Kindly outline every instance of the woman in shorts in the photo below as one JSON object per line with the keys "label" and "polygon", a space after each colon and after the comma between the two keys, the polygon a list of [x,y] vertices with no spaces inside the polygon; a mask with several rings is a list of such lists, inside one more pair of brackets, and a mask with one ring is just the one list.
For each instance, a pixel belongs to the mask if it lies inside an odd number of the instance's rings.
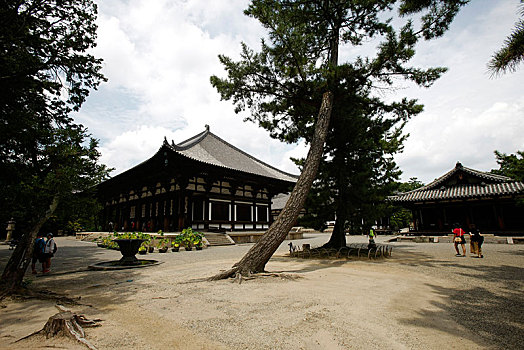
{"label": "woman in shorts", "polygon": [[[466,246],[465,232],[460,226],[459,224],[455,224],[454,227],[455,227],[452,232],[453,232],[454,236],[453,237],[454,246],[456,251],[456,256],[461,256],[465,257],[466,255],[466,251],[465,244]],[[463,254],[460,254],[458,247],[459,244],[463,245],[462,246],[462,250]]]}

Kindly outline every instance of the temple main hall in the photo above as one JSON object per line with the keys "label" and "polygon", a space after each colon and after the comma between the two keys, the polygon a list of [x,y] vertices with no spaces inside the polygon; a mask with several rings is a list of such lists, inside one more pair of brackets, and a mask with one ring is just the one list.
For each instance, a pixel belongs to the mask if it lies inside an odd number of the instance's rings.
{"label": "temple main hall", "polygon": [[204,231],[241,231],[266,230],[271,222],[271,200],[277,194],[290,192],[298,177],[280,170],[242,151],[211,132],[207,124],[204,131],[178,144],[170,143],[165,139],[158,151],[150,158],[130,169],[100,184],[97,189],[99,200],[103,207],[100,214],[100,220],[105,229],[111,229],[110,224],[117,231],[176,232],[188,227]]}

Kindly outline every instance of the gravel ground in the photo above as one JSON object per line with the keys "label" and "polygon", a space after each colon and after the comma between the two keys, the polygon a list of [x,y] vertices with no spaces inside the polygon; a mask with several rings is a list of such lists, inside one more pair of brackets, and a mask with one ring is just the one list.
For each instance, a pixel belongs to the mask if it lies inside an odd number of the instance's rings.
{"label": "gravel ground", "polygon": [[396,262],[400,268],[425,274],[449,282],[453,287],[445,287],[437,285],[431,286],[441,294],[446,296],[447,304],[438,304],[440,308],[449,312],[454,320],[476,334],[487,343],[502,349],[524,349],[524,246],[520,245],[494,244],[483,244],[484,259],[469,257],[454,257],[455,252],[451,244],[413,243],[392,243],[401,256],[406,256],[405,260]]}
{"label": "gravel ground", "polygon": [[[78,304],[69,306],[76,312],[103,319],[102,327],[86,330],[90,341],[100,349],[399,349],[522,349],[524,342],[524,245],[484,244],[484,259],[455,257],[455,252],[451,244],[392,242],[393,256],[387,259],[308,260],[285,257],[289,241],[284,242],[266,267],[268,271],[285,273],[291,279],[270,277],[246,281],[240,285],[227,281],[211,282],[197,280],[232,266],[250,248],[251,244],[209,248],[201,251],[146,255],[146,258],[162,261],[161,265],[141,269],[110,271],[87,271],[86,266],[99,262],[119,259],[119,252],[98,248],[92,243],[78,241],[70,237],[58,237],[59,251],[53,261],[53,274],[43,277],[27,275],[31,288],[60,292],[79,300]],[[0,348],[24,349],[59,346],[70,349],[83,348],[66,340],[29,339],[13,345],[13,341],[40,329],[48,317],[55,313],[54,303],[46,300],[4,301],[0,310]],[[314,247],[326,242],[329,236],[324,234],[308,234],[304,240],[293,240],[294,245],[309,243]],[[4,268],[9,252],[6,246],[0,246],[0,269]],[[365,243],[366,236],[350,236],[347,243]],[[392,237],[378,236],[377,243],[383,243]]]}

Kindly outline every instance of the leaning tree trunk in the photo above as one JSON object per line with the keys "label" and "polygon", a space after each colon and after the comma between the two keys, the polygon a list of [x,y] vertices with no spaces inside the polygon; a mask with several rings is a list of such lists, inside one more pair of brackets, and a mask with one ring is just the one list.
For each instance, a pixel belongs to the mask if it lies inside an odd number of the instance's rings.
{"label": "leaning tree trunk", "polygon": [[23,278],[32,258],[34,245],[33,243],[40,229],[43,225],[55,211],[58,205],[59,201],[58,195],[55,195],[49,207],[44,216],[39,219],[31,229],[28,234],[23,234],[21,239],[12,254],[6,266],[0,279],[0,296],[10,294],[19,289],[22,283]]}
{"label": "leaning tree trunk", "polygon": [[308,154],[301,174],[285,206],[279,216],[257,243],[248,251],[244,257],[229,270],[211,277],[211,281],[235,276],[237,274],[246,276],[255,273],[263,272],[266,264],[283,241],[290,230],[295,223],[300,211],[304,204],[309,191],[316,176],[319,164],[322,158],[324,143],[328,132],[329,124],[333,102],[333,94],[327,91],[323,96],[321,105],[315,128],[314,134]]}

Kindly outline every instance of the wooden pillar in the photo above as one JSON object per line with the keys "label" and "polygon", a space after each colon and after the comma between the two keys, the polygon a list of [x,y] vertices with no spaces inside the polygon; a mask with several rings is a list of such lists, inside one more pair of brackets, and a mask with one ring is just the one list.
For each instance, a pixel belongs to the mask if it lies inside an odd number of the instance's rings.
{"label": "wooden pillar", "polygon": [[233,196],[231,196],[230,201],[231,212],[230,217],[230,224],[231,226],[230,231],[233,231],[235,227],[236,221],[236,204],[235,200]]}
{"label": "wooden pillar", "polygon": [[503,210],[502,206],[499,206],[497,212],[497,218],[498,226],[500,230],[504,230],[505,229],[504,216]]}
{"label": "wooden pillar", "polygon": [[251,229],[253,229],[253,231],[256,227],[257,215],[256,204],[256,200],[254,197],[251,203]]}
{"label": "wooden pillar", "polygon": [[204,186],[205,191],[205,195],[203,201],[203,212],[204,226],[204,230],[209,230],[209,227],[211,219],[211,212],[210,195],[214,179],[210,177],[206,177],[205,180],[206,182]]}
{"label": "wooden pillar", "polygon": [[121,218],[120,208],[118,204],[118,203],[114,205],[115,209],[115,221],[116,231],[122,231],[123,229],[123,222]]}
{"label": "wooden pillar", "polygon": [[187,193],[186,188],[189,182],[189,178],[186,174],[186,176],[180,177],[177,182],[179,183],[180,189],[178,201],[178,213],[177,218],[178,216],[177,229],[180,231],[184,229],[186,225],[186,221],[187,209],[186,205],[188,200],[187,199]]}
{"label": "wooden pillar", "polygon": [[237,229],[236,226],[238,220],[237,215],[236,192],[238,187],[237,183],[233,181],[229,181],[230,187],[230,195],[232,206],[232,214],[231,227],[231,231],[235,231]]}

